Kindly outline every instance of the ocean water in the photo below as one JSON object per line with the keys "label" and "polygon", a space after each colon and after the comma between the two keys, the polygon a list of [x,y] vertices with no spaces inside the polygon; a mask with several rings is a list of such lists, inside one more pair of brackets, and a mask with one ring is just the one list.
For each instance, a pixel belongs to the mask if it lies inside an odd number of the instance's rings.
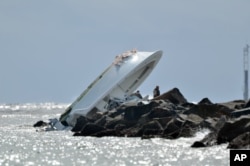
{"label": "ocean water", "polygon": [[202,139],[209,131],[205,129],[197,133],[195,137],[191,138],[181,138],[174,140],[170,140],[159,138],[150,139],[130,138],[104,137],[100,138],[90,137],[73,137],[71,131],[59,131],[41,132],[32,127],[34,123],[40,120],[46,121],[51,118],[58,118],[68,105],[66,104],[43,103],[39,104],[0,104],[0,165],[4,166],[23,165],[27,166],[62,165],[122,165],[150,165],[155,166],[162,165],[167,166],[178,165],[204,165],[229,165],[229,151],[226,144],[212,147],[195,149],[189,147],[194,141]]}

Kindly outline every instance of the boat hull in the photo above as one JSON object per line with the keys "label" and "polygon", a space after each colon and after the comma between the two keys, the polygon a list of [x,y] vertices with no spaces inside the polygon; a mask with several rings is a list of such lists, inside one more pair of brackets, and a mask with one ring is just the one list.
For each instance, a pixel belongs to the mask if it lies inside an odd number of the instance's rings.
{"label": "boat hull", "polygon": [[114,62],[90,84],[88,88],[78,97],[76,101],[72,103],[60,117],[60,121],[64,124],[74,126],[78,117],[81,116],[86,116],[91,119],[96,112],[100,112],[107,111],[107,106],[112,99],[123,99],[132,94],[142,83],[148,76],[152,71],[159,61],[162,55],[162,51],[150,52],[143,52],[131,51],[122,54],[116,57]]}

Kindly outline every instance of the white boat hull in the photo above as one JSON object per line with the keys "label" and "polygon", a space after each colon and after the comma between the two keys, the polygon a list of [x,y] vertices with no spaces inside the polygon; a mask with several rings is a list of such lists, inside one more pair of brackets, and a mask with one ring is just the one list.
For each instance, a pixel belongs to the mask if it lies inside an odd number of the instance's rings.
{"label": "white boat hull", "polygon": [[122,54],[116,57],[115,61],[99,76],[89,86],[77,99],[76,101],[71,104],[61,116],[60,121],[64,124],[75,126],[76,120],[79,116],[86,116],[90,118],[92,117],[94,113],[99,112],[107,111],[107,106],[110,100],[117,98],[120,99],[124,99],[135,91],[147,77],[151,72],[159,61],[162,55],[162,51],[152,52],[143,52],[131,51]]}

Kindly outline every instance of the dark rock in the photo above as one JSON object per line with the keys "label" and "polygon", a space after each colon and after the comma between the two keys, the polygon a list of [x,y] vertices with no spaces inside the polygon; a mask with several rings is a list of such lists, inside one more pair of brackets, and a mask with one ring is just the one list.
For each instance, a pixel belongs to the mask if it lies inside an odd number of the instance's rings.
{"label": "dark rock", "polygon": [[248,108],[250,107],[238,110],[231,112],[231,117],[236,118],[237,118],[244,115],[250,115],[250,108]]}
{"label": "dark rock", "polygon": [[40,127],[47,126],[49,124],[43,121],[39,121],[37,122],[32,126],[35,127]]}
{"label": "dark rock", "polygon": [[213,131],[217,130],[216,125],[219,119],[220,118],[213,118],[209,117],[205,119],[201,124],[201,128],[207,128]]}
{"label": "dark rock", "polygon": [[148,117],[152,119],[153,118],[160,118],[164,117],[175,116],[176,114],[177,113],[173,110],[170,110],[158,107],[154,108],[153,108],[148,115]]}
{"label": "dark rock", "polygon": [[241,109],[245,108],[246,104],[247,103],[243,100],[235,100],[231,101],[223,103],[218,103],[221,105],[223,105],[231,109]]}
{"label": "dark rock", "polygon": [[250,100],[248,100],[246,104],[245,102],[244,108],[246,108],[250,107]]}
{"label": "dark rock", "polygon": [[222,127],[218,133],[218,135],[217,140],[218,144],[229,142],[231,141],[238,136],[246,132],[250,132],[250,116],[242,116],[242,117],[232,120],[226,122],[223,127]]}
{"label": "dark rock", "polygon": [[161,137],[162,133],[162,131],[155,129],[146,129],[143,131],[143,135],[140,137],[143,139],[147,139],[154,138],[158,137],[156,138]]}
{"label": "dark rock", "polygon": [[191,126],[199,126],[201,123],[202,122],[205,120],[198,115],[194,114],[189,114],[186,119],[186,121],[184,125],[187,124]]}
{"label": "dark rock", "polygon": [[174,118],[172,117],[164,117],[162,118],[155,118],[152,120],[158,121],[165,130],[167,124]]}
{"label": "dark rock", "polygon": [[120,133],[115,130],[111,129],[106,129],[108,130],[103,130],[99,132],[92,134],[91,136],[99,137],[110,136],[122,136]]}
{"label": "dark rock", "polygon": [[197,104],[213,104],[208,98],[204,98]]}
{"label": "dark rock", "polygon": [[180,130],[179,137],[190,137],[194,135],[199,129],[200,131],[201,125],[202,121],[203,123],[203,118],[202,118],[197,115],[193,114],[189,114],[185,120],[184,124],[183,124],[181,129]]}
{"label": "dark rock", "polygon": [[178,104],[182,104],[187,103],[187,101],[180,91],[179,90],[178,88],[173,88],[173,89],[159,96],[154,98],[153,100],[168,100],[172,102],[172,103],[177,105]]}
{"label": "dark rock", "polygon": [[203,142],[198,141],[194,142],[191,146],[191,147],[198,148],[202,147],[206,147],[206,146]]}
{"label": "dark rock", "polygon": [[[213,123],[212,125],[210,124],[212,127],[212,131],[207,135],[200,141],[197,142],[203,143],[206,147],[207,147],[215,145],[217,145],[217,141],[218,133],[220,130],[224,125],[226,121],[226,117],[224,116],[222,116],[219,120],[214,122],[213,120],[212,124]],[[195,147],[194,145],[193,147]]]}
{"label": "dark rock", "polygon": [[119,107],[108,112],[108,116],[113,118],[124,113],[126,108],[126,106],[123,105],[119,106]]}
{"label": "dark rock", "polygon": [[136,106],[130,106],[125,109],[124,119],[128,121],[137,121],[142,115],[147,113],[151,111],[152,109],[153,108],[159,105],[160,104],[154,101],[153,101],[151,102],[150,103],[146,105]]}
{"label": "dark rock", "polygon": [[[90,117],[91,117],[91,119],[93,122],[101,118],[102,118],[105,113],[106,112],[96,112],[92,113]],[[89,117],[88,115],[87,117]]]}
{"label": "dark rock", "polygon": [[116,125],[115,124],[114,130],[119,131],[121,131],[127,128],[128,127],[124,124],[120,124],[120,123]]}
{"label": "dark rock", "polygon": [[125,136],[128,137],[141,137],[142,136],[142,132],[139,136],[138,133],[139,135],[139,130],[141,130],[141,128],[140,127],[135,125],[135,126],[128,128],[120,132]]}
{"label": "dark rock", "polygon": [[81,131],[84,126],[88,123],[89,123],[88,117],[87,119],[85,116],[80,116],[77,120],[77,121],[75,125],[72,129],[71,131],[76,132],[77,132]]}
{"label": "dark rock", "polygon": [[[103,113],[93,112],[93,119],[89,119],[85,117],[79,117],[72,131],[76,132],[74,136],[94,136],[98,137],[107,136],[122,136],[148,138],[161,137],[171,139],[175,139],[181,137],[192,137],[196,132],[202,128],[208,128],[212,131],[200,141],[196,141],[191,147],[206,147],[216,145],[221,143],[230,142],[228,148],[241,148],[249,146],[249,142],[250,128],[250,116],[241,116],[241,118],[228,120],[232,114],[240,110],[234,110],[239,108],[248,107],[243,100],[228,102],[229,103],[214,104],[207,98],[202,99],[198,104],[188,103],[187,101],[178,89],[175,88],[153,99],[149,104],[143,105],[122,105],[112,110]],[[44,125],[40,121],[37,125]]]}
{"label": "dark rock", "polygon": [[209,104],[211,105],[205,104],[201,104],[199,105],[195,105],[191,108],[183,113],[186,114],[190,114],[192,113],[198,115],[203,118],[206,119],[204,118],[211,117],[215,117],[219,118],[223,115],[230,116],[232,111],[234,110],[228,108],[228,107],[218,104]]}
{"label": "dark rock", "polygon": [[[163,129],[161,125],[158,121],[154,121],[154,120],[142,126],[141,130],[138,132],[142,132],[142,135],[154,135],[155,133],[160,134],[158,133],[162,133]],[[152,133],[149,132],[152,131]]]}
{"label": "dark rock", "polygon": [[147,114],[143,114],[139,119],[140,120],[138,120],[136,125],[138,126],[142,126],[151,121],[153,121],[151,120],[153,119],[148,117],[149,113],[145,113]]}
{"label": "dark rock", "polygon": [[178,117],[176,118],[175,118],[170,121],[169,122],[166,126],[163,132],[164,137],[167,138],[175,139],[179,137],[181,130],[182,127],[185,121],[186,120],[181,119],[183,118]]}
{"label": "dark rock", "polygon": [[79,134],[74,135],[77,136],[90,136],[94,134],[102,131],[106,129],[105,128],[101,126],[99,126],[93,123],[89,123],[85,125]]}
{"label": "dark rock", "polygon": [[200,141],[198,141],[202,143],[207,147],[208,147],[212,146],[217,145],[217,139],[216,141],[217,136],[217,132],[212,132],[207,135]]}
{"label": "dark rock", "polygon": [[99,126],[104,126],[107,122],[108,120],[109,122],[112,118],[109,117],[105,115],[106,116],[104,116],[101,118],[96,120],[94,123]]}
{"label": "dark rock", "polygon": [[246,132],[238,136],[231,141],[230,142],[227,148],[234,149],[250,149],[250,132]]}
{"label": "dark rock", "polygon": [[188,103],[184,103],[180,105],[186,110],[188,110],[196,105],[197,104],[186,102]]}
{"label": "dark rock", "polygon": [[130,127],[136,124],[136,122],[124,120],[123,118],[119,118],[118,117],[114,118],[115,119],[109,121],[105,124],[105,128],[110,129],[115,129],[116,126],[120,124],[121,125],[127,126],[126,127],[126,128]]}

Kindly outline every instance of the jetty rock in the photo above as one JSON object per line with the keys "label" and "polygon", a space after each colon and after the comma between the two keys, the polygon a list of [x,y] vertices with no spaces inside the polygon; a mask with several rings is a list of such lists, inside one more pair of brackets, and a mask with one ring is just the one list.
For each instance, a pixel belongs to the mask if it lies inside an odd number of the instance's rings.
{"label": "jetty rock", "polygon": [[250,139],[249,135],[250,131],[250,115],[245,115],[238,118],[228,118],[224,116],[219,120],[218,120],[214,130],[211,131],[205,138],[200,141],[195,141],[191,147],[205,147],[222,144],[223,143],[229,143],[228,148],[233,149],[239,149],[246,148],[244,149],[250,148]]}
{"label": "jetty rock", "polygon": [[169,92],[164,93],[159,96],[156,97],[152,100],[168,100],[174,104],[183,104],[187,103],[187,101],[178,88],[174,88],[168,91]]}
{"label": "jetty rock", "polygon": [[[228,144],[228,148],[249,148],[250,146],[249,140],[250,126],[250,102],[246,102],[242,100],[236,100],[223,103],[213,103],[210,99],[205,97],[197,103],[192,103],[187,100],[178,88],[174,88],[145,103],[141,102],[135,103],[131,105],[121,105],[108,111],[98,112],[90,119],[89,117],[81,116],[77,118],[75,126],[71,130],[74,136],[90,136],[101,137],[106,136],[129,137],[140,137],[144,139],[157,137],[169,139],[176,139],[182,137],[192,137],[199,131],[204,128],[211,130],[202,140],[194,142],[191,147],[207,147],[217,145],[224,143]],[[44,126],[46,123],[39,121],[34,127]]]}
{"label": "jetty rock", "polygon": [[238,136],[231,141],[230,140],[228,147],[226,148],[235,149],[250,149],[250,132],[246,132]]}
{"label": "jetty rock", "polygon": [[178,88],[174,88],[153,99],[147,104],[142,104],[134,105],[130,106],[122,105],[110,111],[104,112],[102,115],[94,116],[99,118],[90,119],[83,117],[78,118],[75,126],[72,131],[78,134],[74,134],[80,136],[78,135],[86,136],[85,126],[91,123],[95,124],[94,128],[97,128],[97,126],[102,127],[102,130],[94,132],[89,133],[89,136],[97,135],[100,136],[106,136],[111,134],[115,134],[112,136],[121,136],[149,138],[154,137],[160,137],[174,139],[181,137],[189,137],[194,135],[200,128],[208,126],[215,126],[215,124],[209,124],[215,122],[209,121],[204,117],[209,114],[205,112],[209,112],[207,109],[211,108],[216,109],[211,113],[211,117],[216,117],[221,115],[221,113],[215,114],[220,111],[223,106],[211,105],[210,101],[208,105],[202,106],[205,104],[203,103],[196,105],[187,101]]}

